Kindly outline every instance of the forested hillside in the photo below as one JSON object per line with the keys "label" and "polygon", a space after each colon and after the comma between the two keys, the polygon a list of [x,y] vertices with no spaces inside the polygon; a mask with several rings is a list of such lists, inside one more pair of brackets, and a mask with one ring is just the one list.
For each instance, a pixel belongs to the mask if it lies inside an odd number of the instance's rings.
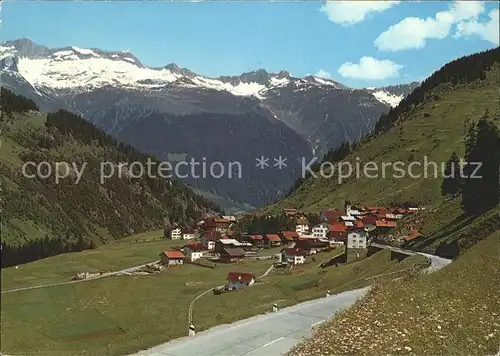
{"label": "forested hillside", "polygon": [[[446,65],[426,80],[395,108],[381,117],[375,133],[352,145],[339,148],[338,152],[331,152],[323,161],[335,163],[348,161],[354,169],[358,161],[361,168],[361,174],[357,177],[354,170],[350,177],[339,180],[338,170],[329,175],[319,175],[297,182],[296,188],[288,197],[269,207],[266,211],[277,212],[288,206],[310,211],[319,211],[327,207],[341,206],[345,199],[368,204],[386,204],[412,201],[421,204],[433,204],[441,202],[444,198],[441,189],[442,181],[441,166],[447,162],[455,151],[458,157],[472,158],[476,160],[480,157],[487,158],[490,164],[495,161],[500,151],[491,138],[485,140],[490,146],[486,153],[484,147],[473,152],[471,157],[467,157],[466,142],[472,130],[481,130],[485,137],[493,133],[493,127],[500,127],[500,114],[498,88],[500,49],[496,48],[491,50],[458,59]],[[412,162],[420,162],[421,166],[413,170],[419,178],[412,178],[407,172],[403,177],[396,176],[390,167],[383,178],[381,168],[383,164],[401,162],[406,168]],[[367,162],[373,162],[378,168],[378,172],[371,171],[370,177],[364,175],[362,169]],[[437,169],[432,168],[424,179],[424,160],[437,163]],[[498,186],[498,179],[493,176],[488,179],[490,189]],[[317,174],[320,168],[317,164],[314,169]]]}
{"label": "forested hillside", "polygon": [[[2,213],[2,266],[17,264],[65,252],[81,250],[112,241],[131,234],[175,224],[192,224],[205,212],[219,210],[217,206],[197,195],[180,182],[159,177],[153,179],[147,175],[135,178],[125,174],[119,177],[116,164],[120,162],[141,162],[145,167],[148,159],[155,161],[154,157],[143,154],[132,147],[121,143],[96,128],[82,118],[64,110],[46,115],[39,112],[33,102],[2,89],[1,101],[2,115],[0,125],[2,136],[1,186],[3,195],[1,203]],[[55,162],[66,162],[70,164],[66,177],[55,182]],[[114,163],[115,174],[101,183],[101,162],[110,162],[108,168]],[[24,174],[22,169],[25,162],[41,163],[48,162],[40,171],[44,177],[50,167],[52,174],[42,179],[33,165],[26,166]],[[65,167],[61,166],[61,175],[66,174]]]}

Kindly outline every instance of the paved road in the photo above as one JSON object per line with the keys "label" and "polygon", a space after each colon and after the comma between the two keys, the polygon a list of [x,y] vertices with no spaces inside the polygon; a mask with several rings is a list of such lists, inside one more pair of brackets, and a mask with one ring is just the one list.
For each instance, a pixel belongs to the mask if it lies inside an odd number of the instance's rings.
{"label": "paved road", "polygon": [[388,249],[401,253],[409,255],[421,255],[427,257],[431,262],[430,266],[426,270],[426,272],[431,273],[443,267],[451,262],[452,260],[433,255],[409,250],[405,250],[400,248],[380,244],[372,243],[371,245],[379,248]]}
{"label": "paved road", "polygon": [[[359,298],[365,295],[369,287],[363,288],[300,304],[282,310],[276,313],[269,313],[231,324],[218,326],[197,334],[195,337],[177,339],[150,349],[138,352],[132,356],[210,356],[215,355],[230,356],[278,356],[289,350],[303,338],[309,336],[313,326],[331,318],[337,311],[349,307]],[[450,260],[435,256],[421,253],[430,259],[431,263],[426,272],[432,272],[437,270],[452,262]],[[404,250],[410,254],[415,254],[415,252]]]}
{"label": "paved road", "polygon": [[409,255],[413,255],[417,254],[417,252],[409,250],[405,250],[397,247],[389,246],[391,245],[386,245],[375,243],[371,243],[370,245],[375,247],[383,249],[387,249],[404,254]]}
{"label": "paved road", "polygon": [[243,320],[232,324],[218,326],[197,334],[196,337],[177,339],[145,351],[138,352],[134,356],[223,356],[236,355],[255,356],[260,355],[265,356],[280,355],[283,350],[288,350],[303,338],[309,336],[312,326],[318,325],[334,316],[336,312],[351,305],[359,298],[365,295],[369,287],[346,292],[329,297],[303,303],[281,310],[275,313],[270,313]]}
{"label": "paved road", "polygon": [[50,287],[69,284],[80,283],[107,277],[112,276],[125,274],[133,272],[141,268],[151,264],[155,264],[161,262],[159,260],[151,262],[144,264],[128,268],[113,272],[105,273],[101,275],[80,280],[74,280],[63,282],[48,284],[25,287],[8,290],[1,291],[1,294],[16,292],[28,290],[35,289]]}
{"label": "paved road", "polygon": [[451,263],[452,260],[429,254],[419,252],[416,254],[422,255],[430,259],[431,263],[429,267],[425,270],[426,272],[431,273],[435,271],[440,269],[450,263]]}

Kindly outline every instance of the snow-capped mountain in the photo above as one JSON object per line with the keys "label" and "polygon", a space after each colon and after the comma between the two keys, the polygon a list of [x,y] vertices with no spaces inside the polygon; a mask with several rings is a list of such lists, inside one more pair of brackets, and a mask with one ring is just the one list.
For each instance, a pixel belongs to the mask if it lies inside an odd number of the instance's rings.
{"label": "snow-capped mountain", "polygon": [[[291,83],[303,91],[312,86],[329,86],[338,89],[349,89],[343,85],[332,80],[311,76],[303,78],[294,78],[287,72],[269,73],[262,69],[237,76],[224,76],[217,78],[211,78],[197,74],[174,64],[170,64],[160,68],[153,68],[144,66],[141,61],[128,51],[109,52],[98,49],[84,49],[72,46],[63,48],[53,49],[38,45],[27,39],[4,42],[0,49],[0,59],[5,63],[1,68],[6,69],[14,65],[19,73],[34,87],[44,87],[56,90],[70,91],[74,94],[108,86],[131,89],[161,89],[169,85],[175,85],[188,88],[199,88],[225,91],[238,96],[254,96],[261,99],[265,98],[268,91],[286,86]],[[385,104],[393,105],[402,99],[402,93],[397,94],[389,89],[394,87],[366,89],[372,92],[376,99]]]}
{"label": "snow-capped mountain", "polygon": [[[5,42],[0,48],[0,59],[6,63],[4,70],[14,64],[18,72],[34,87],[43,87],[58,91],[70,92],[75,94],[100,88],[110,85],[118,88],[156,90],[171,85],[187,88],[199,88],[226,91],[237,96],[254,96],[262,99],[269,89],[282,87],[294,80],[286,71],[274,74],[261,70],[242,74],[241,76],[212,78],[200,75],[173,64],[160,68],[145,67],[134,55],[126,51],[112,52],[95,49],[84,49],[72,46],[63,48],[53,49],[37,45],[27,39]],[[326,85],[338,85],[332,81],[311,77],[307,84]]]}
{"label": "snow-capped mountain", "polygon": [[289,189],[299,174],[301,157],[320,156],[343,142],[356,140],[371,131],[380,115],[396,102],[396,97],[389,100],[378,92],[388,92],[387,96],[405,95],[394,89],[383,88],[376,90],[349,88],[335,81],[311,76],[298,78],[285,71],[270,73],[261,69],[236,76],[206,77],[172,63],[160,68],[147,67],[129,51],[106,51],[94,48],[86,49],[71,46],[53,49],[36,44],[26,39],[5,42],[0,48],[0,60],[2,85],[34,100],[45,110],[68,109],[79,113],[99,127],[118,138],[164,160],[170,153],[186,153],[193,157],[206,157],[207,161],[222,159],[229,161],[238,160],[249,167],[255,168],[254,158],[261,155],[275,158],[278,154],[288,157],[288,172],[248,170],[246,177],[238,182],[207,179],[188,180],[189,184],[234,200],[259,206],[274,200]]}

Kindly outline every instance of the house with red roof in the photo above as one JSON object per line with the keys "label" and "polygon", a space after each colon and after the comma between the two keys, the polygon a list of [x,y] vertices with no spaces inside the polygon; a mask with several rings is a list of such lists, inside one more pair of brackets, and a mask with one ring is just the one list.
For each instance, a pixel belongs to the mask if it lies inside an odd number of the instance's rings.
{"label": "house with red roof", "polygon": [[364,229],[365,227],[364,223],[362,222],[363,221],[358,219],[358,220],[355,221],[353,227],[356,228],[360,229]]}
{"label": "house with red roof", "polygon": [[377,218],[373,216],[366,216],[361,219],[361,220],[364,225],[365,230],[369,232],[375,230],[376,228],[376,224]]}
{"label": "house with red roof", "polygon": [[292,243],[298,239],[299,239],[299,233],[295,231],[282,231],[280,234],[283,244],[287,244]]}
{"label": "house with red roof", "polygon": [[183,253],[180,251],[175,251],[171,250],[169,251],[165,251],[160,254],[160,259],[162,264],[165,265],[169,266],[174,265],[182,265],[185,257]]}
{"label": "house with red roof", "polygon": [[207,249],[202,243],[198,242],[191,241],[183,247],[183,250],[187,260],[191,262],[192,262],[203,257],[204,253],[207,252]]}
{"label": "house with red roof", "polygon": [[210,217],[203,220],[203,225],[202,223],[203,228],[205,231],[209,230],[213,230],[218,231],[224,233],[228,230],[231,225],[232,221],[231,220],[227,218],[217,217]]}
{"label": "house with red roof", "polygon": [[222,236],[220,232],[219,231],[211,230],[207,230],[209,231],[205,231],[201,237],[201,243],[205,246],[207,250],[213,251],[215,248],[215,243],[219,240],[220,240]]}
{"label": "house with red roof", "polygon": [[255,283],[255,279],[256,279],[255,275],[251,273],[235,272],[229,272],[226,279],[228,281],[227,285],[227,289],[230,290],[238,290],[245,287],[251,286]]}
{"label": "house with red roof", "polygon": [[322,220],[327,222],[331,224],[335,222],[339,221],[340,217],[344,215],[346,215],[345,211],[341,211],[337,209],[328,209],[324,211],[323,211],[320,217],[321,219]]}
{"label": "house with red roof", "polygon": [[395,221],[385,220],[376,220],[376,227],[379,228],[388,228],[392,229],[397,227],[397,223]]}
{"label": "house with red roof", "polygon": [[259,248],[263,247],[263,235],[246,235],[241,238],[250,243],[255,247],[259,247]]}
{"label": "house with red roof", "polygon": [[277,247],[281,246],[282,242],[282,241],[279,235],[277,234],[265,234],[263,238],[263,244],[264,248]]}
{"label": "house with red roof", "polygon": [[383,219],[377,219],[375,223],[376,227],[376,229],[372,232],[376,235],[384,235],[389,233],[394,229],[398,226],[397,225],[396,221],[387,220]]}
{"label": "house with red roof", "polygon": [[195,229],[194,229],[190,227],[184,227],[182,228],[181,229],[181,238],[185,240],[194,239],[195,237]]}
{"label": "house with red roof", "polygon": [[344,222],[340,221],[341,222],[333,222],[335,223],[329,225],[328,238],[331,240],[338,242],[344,242],[347,238],[347,227]]}

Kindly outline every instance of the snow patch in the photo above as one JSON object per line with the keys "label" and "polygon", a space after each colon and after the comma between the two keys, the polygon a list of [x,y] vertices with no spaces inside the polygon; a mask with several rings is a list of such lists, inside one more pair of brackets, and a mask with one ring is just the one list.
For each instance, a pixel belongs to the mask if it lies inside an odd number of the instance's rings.
{"label": "snow patch", "polygon": [[[77,91],[85,91],[109,85],[121,87],[153,89],[173,83],[185,77],[168,69],[139,68],[136,64],[136,60],[132,58],[122,58],[118,61],[114,55],[109,58],[104,58],[94,54],[89,58],[79,58],[74,52],[87,55],[95,52],[88,50],[76,49],[72,47],[74,51],[68,50],[60,51],[47,58],[30,59],[25,57],[19,58],[18,69],[20,74],[34,87],[48,87],[54,89],[69,89]],[[265,85],[254,83],[241,83],[234,85],[215,79],[198,76],[191,79],[192,83],[182,83],[183,86],[195,86],[222,91],[226,91],[236,96],[254,96],[262,99],[262,93],[267,89]],[[286,84],[285,80],[277,80],[273,83],[281,85]]]}
{"label": "snow patch", "polygon": [[282,78],[280,79],[273,77],[271,77],[270,80],[270,84],[273,86],[280,87],[285,86],[290,83],[290,80],[286,78]]}
{"label": "snow patch", "polygon": [[52,57],[56,58],[61,57],[65,57],[74,55],[74,52],[69,50],[64,50],[66,51],[59,51],[52,54]]}
{"label": "snow patch", "polygon": [[192,79],[195,84],[202,87],[210,89],[218,90],[227,91],[234,95],[241,96],[253,96],[260,97],[259,92],[267,88],[264,85],[252,82],[253,83],[244,83],[240,82],[238,85],[234,86],[229,83],[225,83],[219,80],[204,77],[200,76],[197,76]]}
{"label": "snow patch", "polygon": [[376,98],[376,99],[382,103],[389,105],[392,107],[396,107],[401,101],[404,97],[404,95],[398,95],[400,96],[384,91],[378,91],[371,94]]}
{"label": "snow patch", "polygon": [[333,85],[333,83],[318,77],[314,77],[314,80],[320,84],[325,85]]}
{"label": "snow patch", "polygon": [[320,84],[321,85],[326,85],[331,86],[337,89],[341,89],[343,87],[339,85],[339,84],[335,82],[330,80],[326,80],[322,78],[316,77],[314,77],[314,80],[315,82]]}
{"label": "snow patch", "polygon": [[13,56],[16,52],[16,50],[14,46],[0,46],[0,60],[1,60],[7,57]]}
{"label": "snow patch", "polygon": [[140,84],[141,81],[153,80],[157,82],[165,83],[172,83],[181,76],[166,70],[156,70],[148,68],[140,68],[134,64],[124,61],[118,61],[99,57],[95,58],[81,59],[73,55],[67,56],[69,51],[55,52],[56,58],[38,59],[31,59],[24,57],[19,59],[18,68],[20,74],[33,86],[46,86],[55,89],[76,89],[95,88],[107,85],[117,85],[127,87],[147,87],[147,84]]}
{"label": "snow patch", "polygon": [[88,49],[84,49],[72,46],[71,48],[76,52],[77,52],[84,55],[90,55],[99,57],[98,53],[97,55],[93,50]]}

